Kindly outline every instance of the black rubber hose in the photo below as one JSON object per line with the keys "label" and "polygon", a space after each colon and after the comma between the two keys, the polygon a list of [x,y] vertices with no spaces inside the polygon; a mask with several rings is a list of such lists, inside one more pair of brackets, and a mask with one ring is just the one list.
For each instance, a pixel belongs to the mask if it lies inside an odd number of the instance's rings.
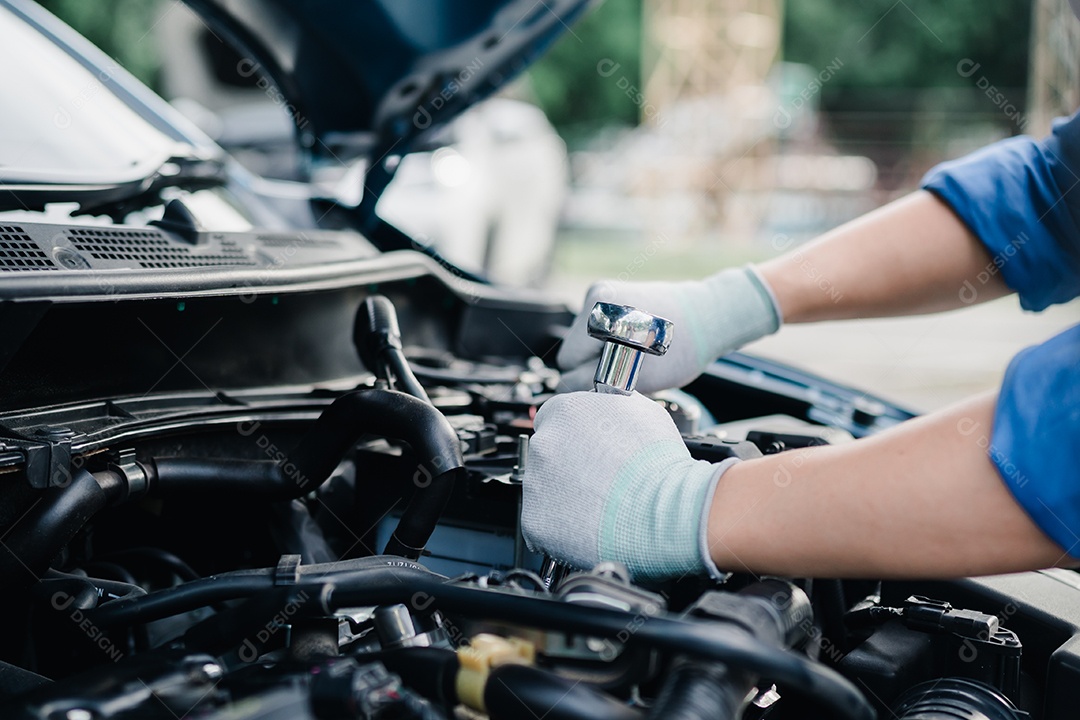
{"label": "black rubber hose", "polygon": [[338,398],[320,416],[294,449],[277,461],[262,462],[195,458],[157,458],[150,465],[152,491],[162,495],[196,492],[256,495],[272,499],[289,499],[303,496],[325,482],[361,436],[370,434],[402,440],[410,445],[419,462],[414,481],[416,488],[387,546],[386,553],[415,559],[419,557],[452,493],[455,482],[465,470],[458,435],[443,414],[428,403],[402,392],[372,389],[349,393]]}
{"label": "black rubber hose", "polygon": [[195,494],[236,495],[247,497],[259,497],[271,500],[287,500],[301,496],[317,486],[304,476],[299,475],[294,464],[286,459],[280,465],[273,462],[228,459],[170,457],[153,459],[146,465],[151,474],[151,492],[162,497]]}
{"label": "black rubber hose", "polygon": [[161,548],[153,547],[136,547],[111,552],[105,557],[114,558],[134,558],[152,567],[155,563],[163,565],[167,568],[184,582],[192,581],[202,577],[189,564],[178,556]]}
{"label": "black rubber hose", "polygon": [[650,712],[649,717],[667,720],[728,720],[739,717],[746,700],[748,688],[753,686],[753,676],[735,670],[724,664],[677,660],[672,667]]}
{"label": "black rubber hose", "polygon": [[836,672],[785,649],[764,644],[742,629],[726,624],[682,620],[652,615],[644,620],[630,613],[611,609],[568,604],[557,600],[494,590],[484,590],[436,582],[427,578],[419,579],[406,587],[390,585],[371,587],[336,581],[329,601],[332,607],[359,607],[402,602],[418,609],[437,608],[446,612],[601,638],[617,638],[632,626],[636,628],[630,641],[675,654],[684,654],[724,663],[791,688],[814,698],[840,717],[856,720],[874,720],[875,711],[858,689]]}
{"label": "black rubber hose", "polygon": [[503,665],[493,669],[485,685],[484,702],[490,720],[516,720],[530,716],[550,720],[642,720],[645,716],[643,712],[633,708],[583,683],[568,680],[537,668],[521,665]]}
{"label": "black rubber hose", "polygon": [[[813,609],[809,598],[801,589],[791,583],[777,579],[765,579],[751,584],[734,595],[717,593],[713,597],[733,599],[742,606],[743,626],[759,640],[778,646],[789,647],[800,646],[806,641],[813,626]],[[706,612],[697,612],[698,616],[707,616]],[[724,619],[736,620],[733,615]]]}
{"label": "black rubber hose", "polygon": [[[39,585],[47,588],[51,582],[57,589],[65,584],[79,584],[91,587],[99,598],[103,598],[107,601],[145,596],[148,592],[139,585],[126,582],[62,572],[50,568],[45,575]],[[38,592],[37,587],[34,592]]]}
{"label": "black rubber hose", "polygon": [[[123,599],[145,596],[147,591],[135,584],[60,572],[50,569],[44,578],[29,590],[36,609],[40,609],[53,616],[41,618],[40,622],[49,623],[57,617],[53,612],[62,614],[75,623],[81,622],[86,612],[95,608],[104,600]],[[128,653],[135,652],[137,647],[148,647],[149,643],[143,626],[135,630],[136,634],[125,634],[124,645]]]}
{"label": "black rubber hose", "polygon": [[136,579],[129,570],[118,564],[102,560],[95,560],[90,562],[86,563],[85,568],[103,579],[107,578],[116,581],[126,583],[133,586],[138,584]]}
{"label": "black rubber hose", "polygon": [[79,531],[89,519],[106,506],[109,498],[92,474],[83,469],[72,474],[71,481],[64,487],[52,487],[42,491],[40,498],[7,532],[0,546],[0,574],[9,589],[30,587],[42,577],[52,560]]}
{"label": "black rubber hose", "polygon": [[261,653],[260,649],[263,643],[259,636],[261,631],[269,634],[301,618],[328,614],[323,597],[330,586],[322,584],[279,587],[257,594],[234,607],[215,614],[190,627],[179,640],[187,649],[219,655],[239,645],[240,658],[246,662],[253,662]]}
{"label": "black rubber hose", "polygon": [[428,403],[406,394],[394,391],[369,390],[343,395],[327,408],[292,453],[298,467],[310,477],[325,480],[362,434],[373,434],[403,440],[411,446],[420,464],[414,477],[416,488],[386,548],[385,553],[417,559],[433,531],[460,475],[464,474],[464,462],[457,433],[443,414]]}
{"label": "black rubber hose", "polygon": [[70,609],[85,610],[95,608],[99,603],[101,596],[97,588],[85,578],[69,577],[46,578],[35,584],[30,590],[31,596],[36,604],[41,606],[48,605],[57,610],[63,611]]}
{"label": "black rubber hose", "polygon": [[[493,669],[485,685],[484,700],[491,720],[528,717],[543,717],[547,720],[642,720],[644,714],[586,684],[570,681],[535,667],[509,665]],[[367,654],[363,659],[382,662],[388,669],[401,677],[405,685],[444,707],[454,707],[460,702],[456,687],[456,678],[461,666],[457,654],[451,650],[428,647],[414,647]]]}
{"label": "black rubber hose", "polygon": [[405,356],[403,350],[395,348],[387,352],[387,362],[394,376],[396,386],[403,391],[426,402],[430,402],[428,395],[414,373]]}
{"label": "black rubber hose", "polygon": [[358,309],[354,320],[353,335],[353,342],[361,361],[378,379],[389,380],[391,369],[388,367],[386,353],[389,349],[402,349],[401,335],[395,309],[391,301],[383,295],[373,295],[365,298]]}
{"label": "black rubber hose", "polygon": [[[246,598],[275,589],[277,569],[272,568],[235,571],[211,576],[154,592],[140,598],[117,600],[102,605],[89,613],[96,625],[106,629],[121,626],[146,623],[226,601]],[[347,581],[362,582],[377,586],[386,583],[404,587],[420,578],[441,580],[442,576],[435,574],[421,566],[398,557],[374,556],[330,563],[299,566],[296,581],[307,586],[322,583]]]}
{"label": "black rubber hose", "polygon": [[366,298],[358,310],[354,324],[353,341],[362,363],[378,377],[387,381],[394,380],[397,388],[426,402],[430,402],[425,390],[419,382],[405,358],[396,311],[390,299],[381,295],[374,295]]}
{"label": "black rubber hose", "polygon": [[943,718],[954,720],[1020,720],[1031,717],[1028,713],[1020,711],[1010,699],[996,688],[977,681],[964,678],[952,677],[927,681],[908,689],[897,701],[891,716],[897,720],[937,720]]}
{"label": "black rubber hose", "polygon": [[421,557],[425,546],[436,526],[458,480],[464,473],[463,469],[456,469],[427,480],[422,474],[418,476],[417,483],[428,483],[426,487],[418,486],[414,493],[413,498],[406,507],[396,527],[383,550],[384,555],[397,555],[414,560]]}
{"label": "black rubber hose", "polygon": [[157,591],[135,600],[116,600],[102,605],[90,613],[95,624],[105,629],[120,626],[145,623],[225,601],[248,597],[253,594],[273,588],[273,569],[223,574]]}
{"label": "black rubber hose", "polygon": [[[706,593],[693,604],[688,614],[740,628],[761,646],[781,649],[804,642],[813,620],[809,599],[803,591],[788,582],[771,579],[754,583],[736,594],[713,592]],[[748,694],[756,684],[758,676],[752,669],[740,664],[711,662],[683,655],[675,659],[649,717],[666,720],[734,720],[740,717]]]}
{"label": "black rubber hose", "polygon": [[[840,717],[855,720],[874,720],[875,712],[860,692],[848,681],[834,671],[787,650],[762,643],[740,627],[729,624],[655,616],[644,618],[619,610],[570,604],[540,596],[448,584],[439,576],[404,560],[383,557],[318,565],[300,567],[302,583],[328,582],[334,586],[326,601],[331,609],[403,603],[418,613],[433,610],[601,638],[620,638],[629,626],[635,628],[630,641],[664,651],[716,661],[771,680],[814,698]],[[129,600],[109,603],[92,612],[91,619],[102,628],[150,621],[222,600],[238,598],[264,591],[273,585],[274,569],[229,573]]]}
{"label": "black rubber hose", "polygon": [[323,413],[290,455],[300,470],[311,478],[326,479],[361,435],[370,434],[403,440],[411,446],[421,465],[431,477],[463,466],[459,442],[456,432],[442,413],[427,403],[405,393],[383,390],[362,390],[344,395],[333,402]]}
{"label": "black rubber hose", "polygon": [[833,647],[837,648],[840,653],[846,654],[849,650],[847,632],[844,619],[848,609],[843,582],[838,579],[827,579],[815,578],[812,582],[812,591],[815,606],[818,610],[817,614],[821,623],[823,638]]}

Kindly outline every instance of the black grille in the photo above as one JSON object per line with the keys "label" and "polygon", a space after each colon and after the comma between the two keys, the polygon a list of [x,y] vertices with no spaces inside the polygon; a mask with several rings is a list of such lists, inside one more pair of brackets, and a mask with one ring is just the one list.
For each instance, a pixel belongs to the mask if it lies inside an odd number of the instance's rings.
{"label": "black grille", "polygon": [[53,260],[18,226],[6,226],[0,225],[0,271],[54,270],[58,269]]}
{"label": "black grille", "polygon": [[256,265],[235,242],[223,242],[220,254],[195,253],[189,248],[170,241],[163,233],[147,230],[117,230],[84,228],[68,230],[68,237],[74,247],[95,259],[136,261],[141,268],[175,268],[221,266],[251,266]]}

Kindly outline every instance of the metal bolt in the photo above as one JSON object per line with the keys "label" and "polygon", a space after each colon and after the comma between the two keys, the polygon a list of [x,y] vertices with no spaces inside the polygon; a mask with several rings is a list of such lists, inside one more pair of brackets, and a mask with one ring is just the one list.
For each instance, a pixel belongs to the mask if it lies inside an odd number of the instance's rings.
{"label": "metal bolt", "polygon": [[517,460],[510,477],[512,481],[520,482],[522,476],[524,472],[528,458],[530,436],[523,434],[517,436],[516,449]]}
{"label": "metal bolt", "polygon": [[193,680],[200,682],[215,682],[223,676],[223,669],[219,664],[211,662],[207,662],[197,665],[192,673]]}

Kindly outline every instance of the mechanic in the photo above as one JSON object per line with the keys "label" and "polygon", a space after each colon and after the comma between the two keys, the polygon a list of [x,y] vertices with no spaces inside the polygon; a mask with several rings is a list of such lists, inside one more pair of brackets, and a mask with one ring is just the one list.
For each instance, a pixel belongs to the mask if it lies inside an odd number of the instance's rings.
{"label": "mechanic", "polygon": [[[1075,565],[1080,557],[1080,328],[1078,324],[1036,347],[1025,349],[1012,360],[1000,389],[854,442],[713,464],[692,459],[665,409],[645,396],[571,392],[548,400],[538,412],[524,480],[523,532],[530,546],[583,569],[609,559],[625,563],[637,580],[734,571],[802,577],[955,577]],[[929,171],[919,191],[838,228],[807,245],[756,267],[727,269],[703,280],[669,283],[607,282],[593,286],[557,357],[569,389],[589,387],[601,344],[586,335],[587,312],[597,299],[635,306],[674,321],[677,337],[666,356],[645,359],[637,387],[643,392],[679,387],[697,377],[713,359],[791,323],[940,312],[1016,293],[1024,310],[1036,311],[1080,296],[1080,189],[1080,114],[1056,121],[1051,135],[1042,141],[1015,137]]]}

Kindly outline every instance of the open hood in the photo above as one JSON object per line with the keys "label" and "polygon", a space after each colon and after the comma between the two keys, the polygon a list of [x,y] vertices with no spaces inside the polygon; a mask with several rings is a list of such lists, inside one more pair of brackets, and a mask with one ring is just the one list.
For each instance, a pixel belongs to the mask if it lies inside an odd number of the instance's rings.
{"label": "open hood", "polygon": [[237,72],[258,78],[271,94],[275,85],[295,123],[299,142],[316,160],[365,158],[374,165],[389,156],[408,152],[416,138],[504,86],[561,35],[596,0],[280,0],[184,0],[204,19],[211,31],[242,53]]}

